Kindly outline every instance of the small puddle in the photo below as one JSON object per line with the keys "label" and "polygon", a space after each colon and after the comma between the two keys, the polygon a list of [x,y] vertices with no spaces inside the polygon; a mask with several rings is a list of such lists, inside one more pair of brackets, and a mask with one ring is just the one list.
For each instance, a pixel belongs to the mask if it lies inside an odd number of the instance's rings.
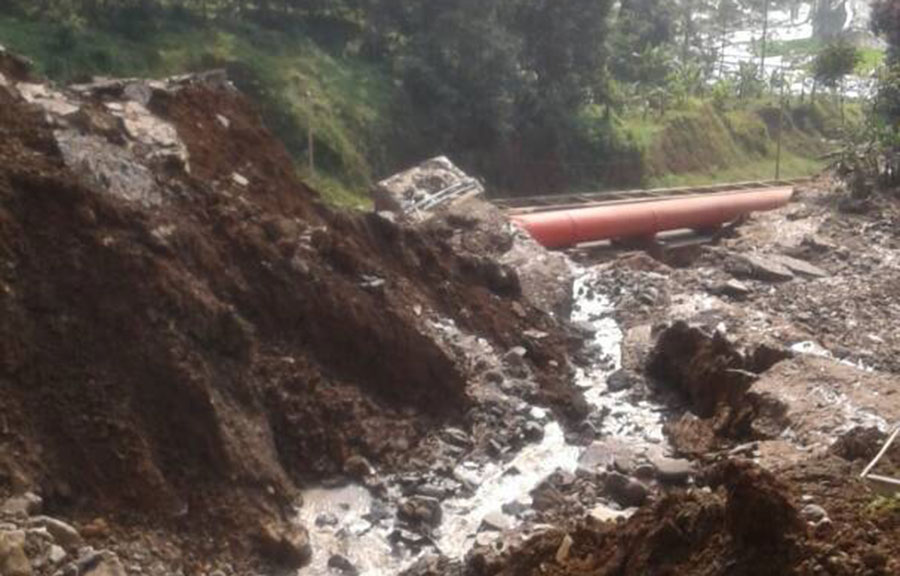
{"label": "small puddle", "polygon": [[396,565],[403,559],[396,556],[383,529],[376,529],[365,517],[372,509],[373,499],[368,490],[360,486],[351,485],[338,488],[313,488],[303,492],[303,505],[298,512],[297,521],[308,529],[314,552],[312,563],[299,572],[312,575],[331,574],[328,562],[332,555],[340,555],[351,561],[361,574],[377,576],[396,574]]}

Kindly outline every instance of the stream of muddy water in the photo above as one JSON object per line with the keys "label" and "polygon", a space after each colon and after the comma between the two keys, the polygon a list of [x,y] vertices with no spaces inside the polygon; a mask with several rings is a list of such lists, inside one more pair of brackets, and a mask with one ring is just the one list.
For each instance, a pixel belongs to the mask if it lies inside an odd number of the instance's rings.
{"label": "stream of muddy water", "polygon": [[[439,552],[449,558],[462,560],[475,544],[500,538],[501,531],[480,532],[486,517],[501,517],[509,529],[521,526],[522,520],[501,514],[501,506],[512,503],[530,508],[532,490],[555,471],[574,472],[585,448],[568,443],[563,429],[546,410],[533,406],[530,415],[544,426],[543,439],[521,449],[512,459],[485,463],[466,460],[457,465],[454,476],[465,478],[475,492],[442,501],[443,520],[432,536],[418,546],[405,546],[403,540],[414,536],[395,523],[396,503],[400,498],[399,489],[390,488],[387,502],[375,500],[365,488],[353,485],[337,488],[314,488],[303,493],[303,504],[298,511],[297,520],[309,530],[314,556],[312,563],[300,571],[301,575],[343,574],[328,562],[335,556],[343,557],[362,575],[385,576],[398,574],[413,564],[422,553]],[[573,265],[575,276],[572,320],[590,328],[593,333],[591,347],[596,353],[596,362],[577,370],[576,381],[601,422],[598,437],[626,444],[637,453],[665,449],[660,408],[648,402],[630,402],[627,392],[611,393],[607,387],[607,377],[621,365],[622,332],[614,319],[612,307],[606,295],[598,291],[595,272],[578,268]],[[397,484],[389,478],[384,478],[388,487]]]}

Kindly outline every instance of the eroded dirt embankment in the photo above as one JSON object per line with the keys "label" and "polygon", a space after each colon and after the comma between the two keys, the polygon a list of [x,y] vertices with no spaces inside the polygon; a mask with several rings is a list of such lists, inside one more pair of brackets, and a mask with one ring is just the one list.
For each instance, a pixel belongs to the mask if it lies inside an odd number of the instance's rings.
{"label": "eroded dirt embankment", "polygon": [[[584,413],[584,402],[568,382],[567,335],[545,314],[521,298],[516,275],[498,265],[460,256],[440,230],[411,231],[381,216],[334,212],[296,178],[288,153],[266,131],[248,103],[217,75],[158,82],[110,82],[63,91],[42,84],[8,55],[0,54],[0,461],[0,494],[40,492],[46,512],[65,516],[81,529],[101,517],[98,546],[117,533],[143,541],[151,526],[178,535],[171,556],[180,567],[208,566],[195,558],[229,558],[260,547],[275,559],[296,563],[303,554],[303,534],[272,521],[285,520],[303,482],[342,474],[346,463],[361,455],[387,470],[428,464],[430,455],[418,442],[439,423],[463,422],[473,402],[467,387],[476,368],[436,334],[435,324],[448,321],[503,351],[523,345],[537,388],[529,398],[575,420]],[[522,339],[529,331],[540,332],[540,346]]]}

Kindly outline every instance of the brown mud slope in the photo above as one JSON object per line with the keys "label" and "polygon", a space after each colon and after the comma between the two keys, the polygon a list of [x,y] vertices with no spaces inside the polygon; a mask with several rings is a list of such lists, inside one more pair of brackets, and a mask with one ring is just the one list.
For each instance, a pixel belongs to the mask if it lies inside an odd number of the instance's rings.
{"label": "brown mud slope", "polygon": [[[296,178],[288,155],[263,127],[246,101],[229,87],[190,79],[168,85],[137,86],[154,119],[131,125],[109,111],[132,110],[131,93],[120,85],[62,94],[77,110],[47,111],[25,101],[25,72],[0,63],[0,213],[0,495],[32,488],[42,493],[49,511],[87,520],[98,512],[124,524],[136,521],[245,536],[261,520],[282,515],[296,496],[298,482],[338,474],[349,456],[361,454],[384,468],[396,468],[416,453],[416,442],[438,422],[462,418],[469,404],[466,366],[430,332],[430,321],[447,318],[502,350],[521,345],[521,333],[537,329],[548,335],[528,354],[545,403],[557,408],[582,405],[567,383],[566,339],[546,315],[519,299],[515,283],[496,286],[491,266],[460,259],[440,235],[410,231],[378,216],[333,212]],[[170,122],[187,151],[187,168],[177,154],[156,154],[160,120]],[[64,159],[86,155],[76,165]]]}

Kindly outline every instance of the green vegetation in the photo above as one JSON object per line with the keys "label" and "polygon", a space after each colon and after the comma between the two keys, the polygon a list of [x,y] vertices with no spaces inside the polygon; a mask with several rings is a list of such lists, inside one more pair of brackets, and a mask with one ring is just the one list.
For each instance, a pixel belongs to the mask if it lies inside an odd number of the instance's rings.
{"label": "green vegetation", "polygon": [[881,67],[885,63],[886,55],[884,51],[879,49],[868,47],[858,48],[859,59],[854,73],[861,76],[867,76],[871,74]]}
{"label": "green vegetation", "polygon": [[[771,100],[778,78],[764,78],[750,62],[723,78],[719,56],[730,30],[742,25],[747,10],[759,10],[756,0],[711,1],[631,0],[611,14],[612,0],[446,0],[438,3],[424,0],[128,0],[8,0],[0,5],[0,43],[33,58],[42,72],[59,81],[78,81],[92,75],[157,76],[224,66],[234,82],[256,102],[265,119],[291,151],[304,178],[336,204],[364,206],[372,181],[435,154],[447,154],[468,171],[485,178],[498,194],[533,194],[587,188],[610,188],[723,179],[763,178],[774,170],[777,106]],[[845,126],[827,94],[813,104],[791,103],[785,134],[783,174],[807,175],[821,167],[820,157]],[[823,48],[815,42],[770,42],[768,54],[798,54]],[[878,51],[862,51],[857,70],[877,67]],[[315,174],[307,167],[309,130],[314,133]],[[828,114],[804,112],[829,107]],[[713,9],[715,18],[698,17]],[[848,125],[857,116],[848,111]]]}
{"label": "green vegetation", "polygon": [[[624,127],[640,150],[645,168],[645,185],[657,187],[708,184],[716,182],[773,179],[775,175],[776,147],[780,110],[774,101],[758,100],[738,108],[721,111],[709,105],[700,105],[696,110],[671,112],[662,120],[633,117],[624,122]],[[819,101],[813,104],[793,102],[785,113],[781,174],[782,178],[809,177],[826,167],[822,157],[833,150],[830,140],[839,134],[840,122],[834,120],[836,112],[833,104]]]}

